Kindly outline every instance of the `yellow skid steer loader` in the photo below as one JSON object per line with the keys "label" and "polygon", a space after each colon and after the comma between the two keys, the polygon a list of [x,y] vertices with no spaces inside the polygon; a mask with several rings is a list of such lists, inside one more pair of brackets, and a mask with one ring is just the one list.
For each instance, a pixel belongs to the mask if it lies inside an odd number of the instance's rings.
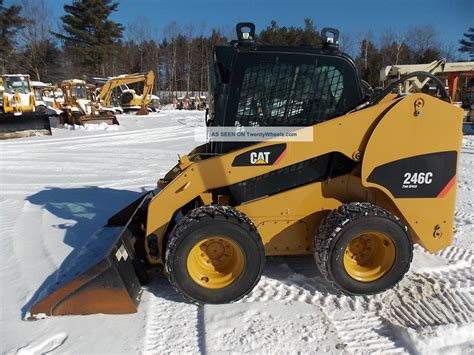
{"label": "yellow skid steer loader", "polygon": [[390,92],[408,77],[401,79],[376,96],[367,97],[353,60],[338,50],[338,30],[322,29],[323,48],[262,46],[254,42],[255,26],[250,23],[239,23],[237,27],[238,40],[214,48],[212,70],[212,103],[208,127],[309,127],[313,134],[311,141],[209,142],[180,157],[177,165],[158,181],[159,191],[148,193],[109,219],[108,226],[123,226],[122,231],[101,261],[68,283],[59,286],[31,308],[31,316],[103,313],[127,313],[136,311],[149,267],[161,267],[175,289],[196,303],[224,303],[238,300],[252,290],[259,280],[264,269],[266,256],[313,255],[317,266],[328,282],[344,293],[358,295],[379,293],[397,284],[407,271],[412,259],[414,243],[431,252],[436,252],[452,244],[457,172],[462,138],[462,110],[452,105],[442,83],[428,73],[411,73],[420,77],[430,77],[438,86],[438,98],[417,92],[400,97]]}

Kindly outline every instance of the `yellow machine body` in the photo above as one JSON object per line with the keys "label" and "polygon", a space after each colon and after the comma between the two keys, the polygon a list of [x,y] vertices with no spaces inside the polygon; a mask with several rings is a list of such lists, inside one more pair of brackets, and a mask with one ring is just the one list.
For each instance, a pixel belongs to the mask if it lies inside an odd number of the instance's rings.
{"label": "yellow machine body", "polygon": [[0,93],[2,97],[0,113],[0,139],[20,138],[30,136],[51,135],[51,128],[48,115],[36,109],[36,104],[35,95],[31,83],[29,75],[17,74],[5,74],[0,77]]}
{"label": "yellow machine body", "polygon": [[150,70],[150,71],[142,73],[125,74],[110,78],[102,87],[98,96],[99,101],[106,107],[112,107],[112,99],[113,89],[117,87],[124,87],[128,88],[128,84],[138,83],[143,81],[143,91],[141,95],[137,95],[134,90],[127,89],[124,93],[127,93],[130,99],[126,104],[124,108],[139,106],[140,108],[137,113],[139,115],[147,115],[148,111],[147,106],[151,103],[152,99],[151,95],[153,88],[155,77],[154,72]]}
{"label": "yellow machine body", "polygon": [[72,79],[68,80],[64,80],[61,84],[61,89],[63,93],[64,101],[62,107],[61,123],[76,124],[82,125],[86,124],[96,124],[105,123],[110,125],[119,124],[117,119],[113,112],[103,110],[99,103],[93,102],[92,88],[87,85],[85,81],[77,79]]}
{"label": "yellow machine body", "polygon": [[277,165],[260,165],[241,167],[231,166],[234,159],[244,152],[273,145],[273,141],[264,142],[217,157],[193,161],[192,155],[180,157],[180,162],[165,178],[167,184],[148,204],[146,232],[147,238],[157,238],[160,252],[153,256],[148,249],[149,263],[162,263],[163,241],[167,227],[175,212],[194,199],[199,198],[203,204],[219,203],[212,194],[212,190],[227,186],[332,152],[338,152],[359,163],[350,174],[327,180],[308,184],[269,196],[246,202],[235,207],[243,212],[254,222],[263,241],[267,255],[294,255],[311,254],[316,228],[327,213],[344,203],[355,201],[371,202],[388,210],[404,221],[409,227],[414,240],[430,252],[439,251],[452,243],[456,187],[455,175],[437,196],[430,198],[397,198],[386,187],[368,180],[369,175],[379,166],[405,158],[421,155],[449,151],[459,156],[462,139],[462,110],[448,103],[424,94],[414,94],[406,97],[384,101],[375,106],[318,124],[313,126],[313,142],[287,142],[284,155]]}
{"label": "yellow machine body", "polygon": [[[35,99],[34,92],[31,86],[29,75],[5,75],[0,78],[0,86],[4,88],[2,95],[3,95],[3,113],[12,113],[35,112]],[[16,80],[17,83],[22,83],[22,86],[17,88],[6,88],[8,80]]]}

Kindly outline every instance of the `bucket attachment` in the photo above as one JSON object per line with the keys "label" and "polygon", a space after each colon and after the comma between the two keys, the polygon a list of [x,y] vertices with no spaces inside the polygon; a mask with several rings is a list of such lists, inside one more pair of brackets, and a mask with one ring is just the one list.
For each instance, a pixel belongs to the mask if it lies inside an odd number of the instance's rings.
{"label": "bucket attachment", "polygon": [[83,125],[87,123],[88,124],[99,124],[103,122],[109,125],[119,125],[119,123],[115,115],[107,113],[108,114],[89,115],[85,115],[80,117],[80,124]]}
{"label": "bucket attachment", "polygon": [[51,127],[48,114],[37,112],[29,112],[27,113],[23,113],[19,115],[12,114],[0,114],[0,139],[7,139],[34,136],[51,135]]}
{"label": "bucket attachment", "polygon": [[148,109],[146,108],[148,107],[141,107],[136,113],[136,115],[148,115],[149,113]]}
{"label": "bucket attachment", "polygon": [[[49,315],[83,315],[99,313],[112,314],[123,314],[136,312],[141,296],[142,291],[140,281],[137,275],[144,272],[143,268],[135,255],[135,244],[144,222],[142,218],[146,213],[146,208],[154,193],[150,192],[146,194],[116,215],[127,209],[129,218],[121,232],[116,238],[112,246],[108,251],[103,259],[77,277],[66,283],[32,306],[27,319],[39,319]],[[131,205],[136,208],[129,214]]]}

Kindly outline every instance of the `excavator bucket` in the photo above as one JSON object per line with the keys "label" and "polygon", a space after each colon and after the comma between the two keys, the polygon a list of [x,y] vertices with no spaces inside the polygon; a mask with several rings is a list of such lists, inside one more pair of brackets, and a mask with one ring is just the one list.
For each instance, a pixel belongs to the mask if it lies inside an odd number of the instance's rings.
{"label": "excavator bucket", "polygon": [[148,115],[149,113],[148,109],[145,107],[141,107],[136,113],[136,115]]}
{"label": "excavator bucket", "polygon": [[108,114],[90,115],[85,115],[81,117],[80,118],[80,124],[84,125],[85,124],[99,124],[103,122],[109,125],[119,125],[119,123],[115,115],[106,113]]}
{"label": "excavator bucket", "polygon": [[6,114],[0,114],[0,139],[7,139],[34,136],[51,135],[51,128],[48,114],[36,112],[30,112],[17,115],[12,113]]}
{"label": "excavator bucket", "polygon": [[143,275],[144,271],[135,253],[135,243],[142,230],[147,206],[154,193],[149,192],[109,219],[107,226],[120,226],[124,227],[115,239],[113,243],[101,260],[77,277],[62,285],[58,285],[55,290],[32,306],[27,317],[30,320],[39,319],[52,315],[83,315],[99,313],[110,314],[124,314],[136,312],[141,297],[142,289],[139,275]]}

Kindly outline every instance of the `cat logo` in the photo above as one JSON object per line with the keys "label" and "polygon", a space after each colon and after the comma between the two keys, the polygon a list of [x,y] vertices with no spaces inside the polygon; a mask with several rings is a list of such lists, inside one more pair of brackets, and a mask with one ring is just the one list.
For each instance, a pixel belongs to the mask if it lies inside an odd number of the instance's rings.
{"label": "cat logo", "polygon": [[251,152],[250,155],[250,161],[252,165],[256,165],[269,164],[269,158],[270,152]]}
{"label": "cat logo", "polygon": [[286,144],[282,143],[283,144],[276,144],[258,148],[247,151],[236,156],[232,162],[232,166],[259,166],[278,165],[284,157],[286,153]]}

